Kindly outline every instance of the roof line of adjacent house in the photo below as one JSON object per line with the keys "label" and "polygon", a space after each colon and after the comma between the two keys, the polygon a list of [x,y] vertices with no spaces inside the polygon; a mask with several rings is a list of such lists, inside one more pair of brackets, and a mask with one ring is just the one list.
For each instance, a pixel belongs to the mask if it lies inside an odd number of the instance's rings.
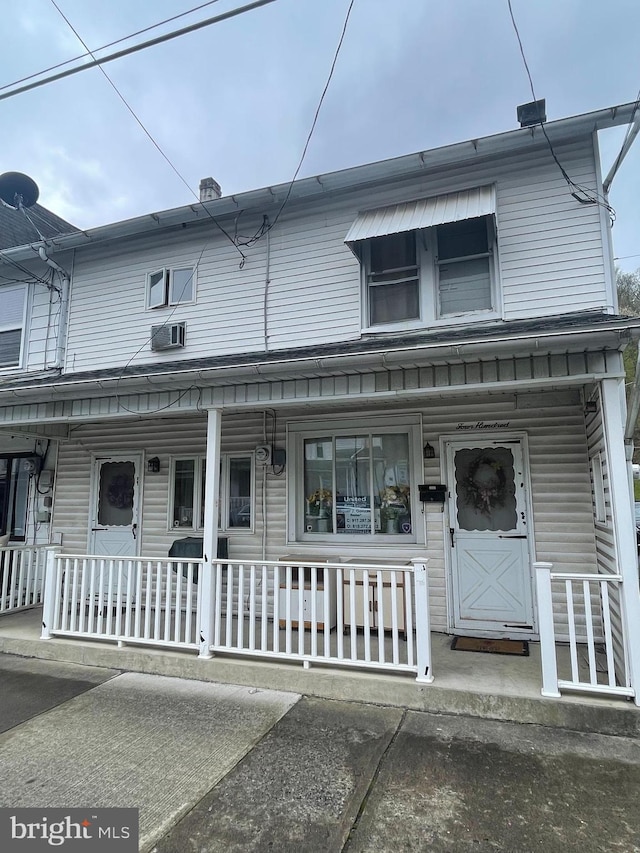
{"label": "roof line of adjacent house", "polygon": [[[458,336],[444,333],[387,339],[385,345],[378,339],[361,340],[255,354],[249,358],[244,354],[159,364],[146,364],[138,367],[108,368],[102,370],[34,378],[26,382],[24,377],[0,383],[0,396],[5,393],[17,395],[52,389],[62,390],[97,384],[167,377],[183,377],[228,371],[241,374],[272,376],[276,370],[304,369],[305,365],[317,370],[339,366],[343,369],[371,366],[373,359],[386,369],[399,368],[404,357],[422,353],[428,358],[441,349],[457,357],[472,355],[471,349],[486,352],[486,347],[494,347],[496,352],[517,342],[532,343],[570,337],[587,349],[598,348],[594,336],[608,334],[636,337],[640,336],[640,319],[584,312],[576,316],[561,315],[529,321],[518,321],[484,330],[487,334],[469,334],[468,329],[462,329]],[[346,364],[339,365],[339,359],[347,360]]]}
{"label": "roof line of adjacent house", "polygon": [[[540,127],[535,125],[456,143],[407,155],[296,180],[289,196],[288,204],[321,195],[444,167],[455,163],[503,155],[507,152],[546,146],[547,142]],[[210,215],[219,218],[255,208],[265,209],[280,205],[289,193],[291,182],[234,194],[203,203],[199,202],[101,226],[58,238],[48,239],[45,244],[33,243],[4,252],[7,257],[16,260],[28,258],[39,245],[45,245],[58,251],[68,250],[105,241],[138,235],[192,222],[206,223]],[[545,123],[545,130],[550,139],[556,144],[579,135],[630,123],[635,106],[634,102],[610,107]]]}

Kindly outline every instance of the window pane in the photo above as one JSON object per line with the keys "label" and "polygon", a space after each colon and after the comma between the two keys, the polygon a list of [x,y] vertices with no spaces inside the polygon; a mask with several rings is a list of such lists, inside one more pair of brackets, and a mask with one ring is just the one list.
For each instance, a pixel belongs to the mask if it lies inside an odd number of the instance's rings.
{"label": "window pane", "polygon": [[416,266],[416,251],[415,232],[411,231],[374,238],[370,241],[370,269],[372,273],[401,268]]}
{"label": "window pane", "polygon": [[132,524],[133,516],[134,482],[135,466],[133,462],[103,462],[100,467],[98,506],[98,526],[126,526]]}
{"label": "window pane", "polygon": [[455,461],[457,520],[460,529],[471,531],[511,531],[517,528],[514,461],[511,449],[503,447],[490,447],[477,449],[463,449],[456,452]]}
{"label": "window pane", "polygon": [[166,304],[165,277],[165,271],[164,270],[154,273],[149,276],[149,307],[158,307]]}
{"label": "window pane", "polygon": [[438,260],[462,257],[470,255],[480,254],[488,252],[487,222],[485,216],[437,226]]}
{"label": "window pane", "polygon": [[194,270],[190,268],[186,269],[175,269],[171,271],[170,300],[171,304],[175,304],[183,302],[191,302],[193,299],[193,288]]}
{"label": "window pane", "polygon": [[375,528],[377,533],[386,535],[393,534],[407,535],[412,533],[410,473],[409,446],[409,436],[405,433],[391,434],[374,435],[372,440],[375,501],[377,507]]}
{"label": "window pane", "polygon": [[228,527],[233,528],[247,528],[251,526],[251,459],[230,458],[229,463],[229,512]]}
{"label": "window pane", "polygon": [[418,279],[407,282],[381,285],[369,285],[370,314],[370,324],[374,325],[395,322],[419,317],[419,296]]}
{"label": "window pane", "polygon": [[10,331],[0,331],[0,367],[6,367],[20,364],[20,357],[22,330],[18,329]]}
{"label": "window pane", "polygon": [[179,460],[175,461],[174,478],[173,523],[173,527],[193,527],[194,490],[195,484],[195,460]]}
{"label": "window pane", "polygon": [[476,259],[440,265],[439,274],[440,314],[444,315],[483,310],[490,310],[492,306],[489,258]]}
{"label": "window pane", "polygon": [[308,533],[333,533],[333,499],[334,495],[333,470],[333,441],[331,437],[305,439],[304,446],[304,479],[305,501],[305,518],[304,531]]}
{"label": "window pane", "polygon": [[0,288],[0,328],[4,328],[22,326],[24,314],[24,306],[26,290],[23,284],[19,286],[4,286]]}
{"label": "window pane", "polygon": [[335,438],[336,476],[336,518],[337,532],[345,534],[372,534],[372,512],[370,466],[370,444],[368,436],[350,436]]}
{"label": "window pane", "polygon": [[12,466],[12,481],[10,493],[10,500],[8,524],[8,528],[11,532],[12,538],[24,540],[26,536],[26,528],[28,497],[28,489],[30,477],[29,472],[24,467],[22,459],[14,459]]}

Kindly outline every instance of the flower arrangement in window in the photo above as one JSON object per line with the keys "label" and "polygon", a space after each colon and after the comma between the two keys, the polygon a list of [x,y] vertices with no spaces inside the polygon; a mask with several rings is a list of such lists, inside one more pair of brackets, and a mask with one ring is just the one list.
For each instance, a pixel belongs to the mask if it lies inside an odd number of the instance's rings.
{"label": "flower arrangement in window", "polygon": [[493,508],[504,506],[507,495],[506,484],[506,477],[503,465],[497,460],[485,455],[481,454],[470,466],[467,474],[461,482],[467,503],[483,515],[489,516]]}
{"label": "flower arrangement in window", "polygon": [[409,496],[411,492],[409,486],[387,486],[380,494],[380,499],[385,517],[389,520],[397,520],[400,516],[409,514]]}
{"label": "flower arrangement in window", "polygon": [[323,515],[327,517],[330,511],[333,498],[332,492],[323,488],[319,488],[308,497],[309,512],[313,515]]}

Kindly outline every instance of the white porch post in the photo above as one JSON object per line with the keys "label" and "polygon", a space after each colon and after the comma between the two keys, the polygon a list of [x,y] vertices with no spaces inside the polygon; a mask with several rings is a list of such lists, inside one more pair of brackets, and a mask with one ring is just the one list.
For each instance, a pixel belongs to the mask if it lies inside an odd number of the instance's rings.
{"label": "white porch post", "polygon": [[213,642],[214,630],[214,578],[212,562],[217,556],[218,524],[218,506],[220,465],[221,409],[209,409],[207,413],[206,477],[205,486],[203,557],[204,563],[199,581],[200,587],[199,626],[200,658],[212,658],[210,647]]}
{"label": "white porch post", "polygon": [[548,697],[560,697],[558,686],[557,665],[551,584],[551,575],[552,564],[547,562],[534,562],[537,596],[540,643],[542,678],[542,686],[541,695]]}
{"label": "white porch post", "polygon": [[42,630],[41,639],[50,639],[56,605],[56,598],[59,592],[56,580],[56,563],[55,558],[59,549],[52,547],[47,547],[45,551],[44,582],[43,597]]}
{"label": "white porch post", "polygon": [[426,559],[412,559],[414,570],[415,596],[416,640],[417,666],[418,673],[416,681],[424,683],[433,683],[430,629],[427,563]]}
{"label": "white porch post", "polygon": [[609,474],[610,496],[618,569],[622,579],[621,587],[626,648],[630,680],[635,693],[635,704],[640,706],[640,595],[638,583],[638,559],[634,518],[629,494],[626,456],[624,444],[624,414],[625,410],[624,379],[601,379],[602,416]]}

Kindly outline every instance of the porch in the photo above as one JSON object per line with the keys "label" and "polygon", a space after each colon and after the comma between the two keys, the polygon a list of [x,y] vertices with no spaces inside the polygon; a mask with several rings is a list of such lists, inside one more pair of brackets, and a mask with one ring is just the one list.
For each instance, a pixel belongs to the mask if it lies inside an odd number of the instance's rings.
{"label": "porch", "polygon": [[[612,611],[620,602],[620,578],[591,574],[570,579],[552,574],[549,564],[536,565],[538,602],[541,618],[541,644],[530,642],[528,658],[451,650],[451,636],[430,630],[426,560],[414,560],[412,565],[334,563],[293,560],[246,562],[220,558],[207,565],[204,560],[117,558],[62,554],[49,546],[28,557],[34,564],[46,566],[44,605],[23,613],[6,613],[0,621],[0,649],[11,653],[271,688],[286,689],[333,698],[352,698],[422,709],[473,713],[506,719],[543,721],[593,714],[595,708],[632,708],[621,699],[634,697],[626,685],[628,664],[624,647],[612,631]],[[16,548],[4,550],[15,566],[25,559]]]}

